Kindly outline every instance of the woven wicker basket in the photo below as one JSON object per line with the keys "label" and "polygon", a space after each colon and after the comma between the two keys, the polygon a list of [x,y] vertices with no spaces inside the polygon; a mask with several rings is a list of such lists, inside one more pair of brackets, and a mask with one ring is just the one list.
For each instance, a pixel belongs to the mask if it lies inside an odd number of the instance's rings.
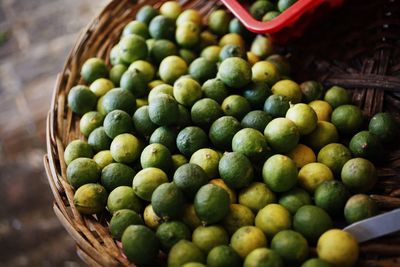
{"label": "woven wicker basket", "polygon": [[[393,112],[398,122],[400,118],[400,3],[393,0],[375,0],[365,1],[355,0],[348,3],[328,21],[309,30],[307,35],[283,48],[281,52],[290,54],[296,80],[316,79],[327,85],[336,84],[353,90],[353,101],[362,108],[366,116],[382,110]],[[62,71],[58,76],[47,121],[47,154],[44,158],[44,163],[50,185],[55,199],[53,207],[56,215],[67,231],[76,241],[78,254],[89,266],[135,266],[123,257],[120,247],[111,237],[107,227],[106,214],[94,216],[80,216],[73,204],[73,191],[66,179],[66,167],[63,156],[65,146],[72,140],[83,137],[79,130],[79,117],[74,115],[66,104],[66,97],[70,88],[74,85],[83,82],[78,74],[85,59],[95,56],[103,58],[109,63],[109,52],[113,45],[118,42],[123,27],[134,18],[136,11],[145,4],[160,6],[164,1],[151,0],[147,1],[113,0],[89,25],[82,33],[68,57]],[[400,207],[400,151],[398,143],[393,144],[390,151],[386,151],[386,158],[378,164],[379,182],[372,196],[378,203],[382,211]],[[393,234],[361,245],[361,256],[357,266],[400,266],[400,234]],[[216,0],[203,1],[199,0],[189,1],[180,1],[185,8],[195,8],[205,15],[222,5]],[[161,266],[165,260],[161,254],[159,262]]]}

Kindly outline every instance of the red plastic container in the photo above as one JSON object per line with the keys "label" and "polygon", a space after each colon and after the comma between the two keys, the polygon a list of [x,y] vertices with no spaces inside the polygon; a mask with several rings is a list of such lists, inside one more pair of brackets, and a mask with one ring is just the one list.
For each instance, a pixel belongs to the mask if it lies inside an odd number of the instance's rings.
{"label": "red plastic container", "polygon": [[326,15],[326,13],[342,4],[345,0],[299,0],[278,16],[272,20],[267,22],[258,21],[252,16],[242,4],[235,0],[221,0],[226,6],[243,24],[246,28],[253,32],[258,33],[268,34],[275,40],[279,42],[285,42],[292,38],[301,36],[308,25],[320,18]]}

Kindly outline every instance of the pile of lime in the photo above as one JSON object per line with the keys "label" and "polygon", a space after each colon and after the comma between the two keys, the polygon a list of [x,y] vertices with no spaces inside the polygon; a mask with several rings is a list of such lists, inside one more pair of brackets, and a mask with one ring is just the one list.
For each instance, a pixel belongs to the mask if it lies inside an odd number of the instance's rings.
{"label": "pile of lime", "polygon": [[249,6],[249,10],[251,14],[255,19],[263,21],[270,21],[277,17],[278,16],[287,9],[294,4],[298,0],[279,0],[275,1],[263,0],[257,0]]}
{"label": "pile of lime", "polygon": [[[80,116],[80,131],[87,139],[74,140],[66,147],[64,155],[69,183],[75,189],[74,204],[80,213],[90,215],[107,211],[112,217],[109,222],[110,235],[122,242],[124,252],[130,261],[140,265],[152,265],[160,250],[168,255],[168,266],[300,266],[352,266],[358,258],[358,244],[350,234],[334,228],[337,221],[355,222],[376,214],[376,204],[367,194],[378,180],[373,161],[381,155],[382,143],[389,142],[396,136],[396,126],[390,113],[378,113],[370,121],[366,131],[366,121],[361,110],[351,103],[351,94],[342,87],[334,86],[327,90],[317,81],[306,81],[299,84],[290,78],[290,66],[284,56],[275,54],[269,37],[259,36],[249,42],[232,25],[232,16],[224,10],[216,10],[208,16],[208,25],[203,25],[203,18],[198,11],[191,9],[183,10],[177,2],[168,1],[157,10],[150,6],[143,6],[136,15],[136,19],[125,26],[120,41],[110,50],[111,69],[101,58],[90,58],[82,65],[81,76],[87,85],[77,85],[69,90],[68,107]],[[310,249],[317,246],[317,258],[311,258]]]}

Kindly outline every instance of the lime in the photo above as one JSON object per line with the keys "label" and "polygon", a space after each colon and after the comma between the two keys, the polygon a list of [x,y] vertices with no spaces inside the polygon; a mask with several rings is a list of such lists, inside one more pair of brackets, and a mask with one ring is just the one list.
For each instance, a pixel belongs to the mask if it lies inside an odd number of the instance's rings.
{"label": "lime", "polygon": [[272,95],[268,97],[264,103],[264,104],[263,108],[265,112],[275,118],[278,117],[285,117],[287,111],[290,107],[289,100],[287,97],[279,95]]}
{"label": "lime", "polygon": [[336,127],[332,123],[325,121],[318,121],[316,127],[313,132],[307,135],[304,139],[307,144],[312,148],[317,151],[318,151],[325,146],[331,143],[334,143],[339,141],[339,136]]}
{"label": "lime", "polygon": [[265,112],[261,110],[254,110],[250,112],[242,119],[241,123],[242,127],[247,128],[252,128],[262,133],[267,125],[272,119],[272,117]]}
{"label": "lime", "polygon": [[381,112],[374,115],[371,119],[369,123],[369,128],[368,126],[369,132],[370,132],[378,137],[381,141],[386,143],[391,141],[394,140],[398,130],[397,129],[396,123],[393,117],[390,113],[385,113]]}
{"label": "lime", "polygon": [[133,123],[136,131],[143,136],[147,138],[148,137],[157,129],[157,125],[151,121],[149,114],[149,106],[146,105],[141,107],[136,110],[133,116]]}
{"label": "lime", "polygon": [[185,224],[189,226],[192,231],[202,224],[201,223],[201,222],[197,215],[193,204],[186,204],[184,207],[183,211],[182,220]]}
{"label": "lime", "polygon": [[259,182],[253,182],[247,187],[241,190],[239,194],[239,203],[249,208],[254,212],[257,212],[264,207],[269,204],[276,202],[276,197],[274,193],[263,183]]}
{"label": "lime", "polygon": [[72,161],[68,166],[66,172],[67,178],[72,187],[76,189],[85,184],[98,182],[100,175],[100,168],[97,164],[93,159],[85,158],[77,158]]}
{"label": "lime", "polygon": [[108,74],[108,69],[105,63],[102,59],[98,58],[90,58],[86,60],[82,66],[81,71],[80,73],[83,79],[90,84],[91,83],[100,78],[107,78],[109,73]]}
{"label": "lime", "polygon": [[236,33],[230,33],[223,35],[219,42],[219,46],[222,47],[226,46],[227,45],[236,45],[240,47],[244,50],[245,48],[245,42],[242,36]]}
{"label": "lime", "polygon": [[140,142],[134,135],[130,134],[121,134],[117,136],[116,136],[112,142],[110,148],[111,153],[113,158],[116,162],[125,163],[131,163],[138,159],[140,155],[141,146]]}
{"label": "lime", "polygon": [[233,57],[225,59],[220,65],[218,72],[218,77],[228,86],[232,88],[240,88],[250,83],[252,76],[251,67],[249,63],[245,60],[241,58],[237,57]]}
{"label": "lime", "polygon": [[325,93],[324,100],[328,102],[334,109],[342,105],[345,105],[350,103],[351,102],[351,98],[347,90],[341,87],[337,86],[333,86]]}
{"label": "lime", "polygon": [[257,20],[261,20],[264,15],[264,14],[275,9],[273,4],[269,1],[256,1],[251,5],[249,10],[252,16]]}
{"label": "lime", "polygon": [[229,245],[229,238],[228,234],[223,227],[215,225],[212,226],[200,226],[196,228],[193,232],[192,237],[192,242],[200,248],[203,252],[207,254],[215,247],[222,245]]}
{"label": "lime", "polygon": [[306,135],[310,133],[316,128],[318,119],[316,114],[313,109],[306,104],[302,103],[299,103],[294,105],[290,107],[286,114],[286,118],[294,122],[298,129],[301,135]]}
{"label": "lime", "polygon": [[155,80],[151,81],[148,85],[149,89],[151,90],[155,88],[155,87],[159,85],[166,84],[161,80]]}
{"label": "lime", "polygon": [[68,94],[68,107],[70,107],[73,112],[82,115],[94,109],[97,99],[96,95],[89,89],[89,87],[82,85],[78,85],[71,88]]}
{"label": "lime", "polygon": [[266,236],[271,237],[283,230],[291,228],[291,216],[288,210],[284,206],[277,204],[268,204],[263,208],[259,210],[255,218],[255,226],[262,230],[266,235]]}
{"label": "lime", "polygon": [[201,29],[199,25],[191,21],[187,21],[180,24],[177,24],[177,27],[175,35],[175,39],[178,45],[182,47],[189,48],[193,47],[194,46],[199,43],[200,39],[200,33]]}
{"label": "lime", "polygon": [[349,192],[345,185],[341,181],[332,180],[330,181],[326,181],[320,184],[317,188],[314,193],[314,200],[316,205],[326,211],[331,215],[337,215],[342,214],[345,204],[347,200],[350,196]]}
{"label": "lime", "polygon": [[107,135],[111,138],[115,138],[118,135],[125,133],[131,133],[133,130],[133,123],[132,119],[130,115],[124,111],[120,110],[114,110],[109,113],[106,116],[104,120],[104,130]]}
{"label": "lime", "polygon": [[235,57],[241,58],[245,59],[246,54],[244,49],[241,46],[232,44],[228,44],[224,46],[223,46],[219,54],[219,61],[223,62],[225,59]]}
{"label": "lime", "polygon": [[132,34],[135,34],[140,36],[145,39],[147,39],[150,37],[147,25],[144,22],[135,20],[130,22],[129,22],[124,28],[122,32],[122,37]]}
{"label": "lime", "polygon": [[230,186],[233,188],[242,188],[248,185],[253,179],[254,173],[252,165],[249,159],[244,155],[238,152],[231,152],[229,153],[225,153],[220,160],[218,169],[222,179]]}
{"label": "lime", "polygon": [[313,193],[319,185],[325,181],[329,181],[334,179],[334,176],[332,172],[329,167],[321,163],[317,162],[307,164],[301,168],[298,174],[298,182],[300,186],[308,191],[308,192]]}
{"label": "lime", "polygon": [[197,57],[197,54],[194,52],[188,49],[183,48],[181,49],[180,49],[178,53],[181,58],[184,59],[187,64],[189,64],[193,62]]}
{"label": "lime", "polygon": [[328,102],[321,100],[314,100],[308,104],[315,112],[318,118],[318,121],[330,121],[331,118],[332,108]]}
{"label": "lime", "polygon": [[271,39],[265,36],[261,35],[257,35],[256,39],[255,37],[251,45],[250,51],[256,55],[257,56],[263,58],[272,54],[273,52],[273,48],[272,44]]}
{"label": "lime", "polygon": [[210,32],[206,30],[201,33],[200,38],[201,38],[200,43],[197,47],[198,50],[204,49],[206,47],[212,45],[217,45],[218,43],[217,36]]}
{"label": "lime", "polygon": [[[91,83],[91,84],[89,88],[97,97],[101,97],[102,96],[110,90],[114,88],[115,88],[114,83],[110,80],[104,78],[100,78]],[[111,75],[111,70],[110,72],[110,77]]]}
{"label": "lime", "polygon": [[216,45],[211,45],[213,46],[208,46],[202,50],[200,56],[210,61],[217,62],[219,61],[219,56],[221,49],[222,48]]}
{"label": "lime", "polygon": [[300,233],[290,230],[283,230],[275,235],[271,241],[271,249],[278,253],[286,264],[290,265],[303,262],[308,256],[309,249],[307,241]]}
{"label": "lime", "polygon": [[191,107],[195,102],[201,98],[202,94],[201,85],[195,80],[191,78],[183,77],[179,79],[174,83],[173,94],[178,103],[179,103],[187,107]]}
{"label": "lime", "polygon": [[251,66],[252,66],[257,62],[261,60],[259,56],[256,55],[252,52],[248,51],[246,54],[248,62],[249,62]]}
{"label": "lime", "polygon": [[262,170],[262,175],[264,181],[270,189],[274,192],[284,192],[289,190],[294,187],[297,182],[297,176],[298,172],[295,164],[289,157],[282,155],[277,154],[270,157],[265,163]]}
{"label": "lime", "polygon": [[236,133],[232,140],[232,150],[235,152],[239,152],[250,158],[255,159],[264,159],[271,153],[266,140],[265,136],[259,131],[255,129],[251,128],[244,128]]}
{"label": "lime", "polygon": [[250,226],[254,224],[254,221],[255,217],[252,211],[247,207],[243,205],[239,204],[230,204],[230,209],[228,213],[225,217],[222,222],[223,227],[227,230],[230,235],[232,235],[235,231],[244,226]]}
{"label": "lime", "polygon": [[137,11],[136,16],[136,20],[146,23],[148,25],[152,19],[153,18],[158,14],[158,11],[153,7],[149,5],[144,5]]}
{"label": "lime", "polygon": [[130,186],[132,183],[133,178],[136,173],[132,168],[124,164],[120,163],[111,163],[102,169],[101,176],[101,182],[102,184],[109,192],[115,189],[116,187],[121,186]]}
{"label": "lime", "polygon": [[218,186],[211,184],[206,184],[198,190],[194,199],[194,205],[196,213],[200,220],[205,224],[212,224],[221,221],[229,211],[229,207],[230,203],[229,194],[225,190]]}
{"label": "lime", "polygon": [[363,121],[363,115],[361,109],[356,106],[352,105],[342,105],[334,109],[331,116],[331,121],[336,127],[340,133],[347,134],[353,134],[357,132],[362,127]]}
{"label": "lime", "polygon": [[153,143],[145,147],[141,154],[140,159],[141,165],[143,169],[146,168],[153,167],[158,168],[166,172],[168,172],[171,168],[172,163],[172,159],[171,154],[167,147],[161,144]]}
{"label": "lime", "polygon": [[[127,63],[123,61],[121,57],[121,53],[119,44],[114,45],[110,51],[109,58],[110,56],[110,61],[111,65],[123,65],[128,64]],[[110,79],[111,77],[111,70],[110,72]]]}
{"label": "lime", "polygon": [[251,111],[251,108],[249,102],[243,96],[237,95],[231,95],[224,99],[224,100],[221,105],[222,109],[227,116],[232,116],[240,120],[249,112]]}
{"label": "lime", "polygon": [[111,214],[112,214],[117,211],[123,209],[129,209],[134,211],[138,213],[142,210],[142,205],[139,198],[136,196],[133,190],[130,186],[119,186],[110,192],[107,202],[107,208]]}
{"label": "lime", "polygon": [[377,205],[375,201],[367,195],[361,194],[356,194],[349,198],[344,207],[344,212],[345,218],[348,224],[351,224],[361,220],[363,220],[371,217],[377,215]]}
{"label": "lime", "polygon": [[267,98],[271,95],[271,91],[267,83],[265,82],[253,82],[244,90],[243,95],[248,101],[253,109],[262,109],[265,102]]}
{"label": "lime", "polygon": [[118,240],[121,240],[122,235],[126,228],[131,225],[144,225],[143,221],[138,213],[132,210],[126,209],[122,209],[114,213],[110,221],[109,228],[111,235]]}
{"label": "lime", "polygon": [[223,111],[220,105],[215,100],[208,98],[203,98],[194,103],[194,104],[191,109],[191,116],[192,122],[196,125],[201,127],[205,129],[209,128],[213,122],[224,115]]}
{"label": "lime", "polygon": [[167,252],[177,243],[181,240],[190,240],[191,236],[190,230],[189,229],[183,222],[179,221],[168,221],[170,222],[165,222],[163,223],[157,228],[156,235],[160,242],[162,249],[166,252]]}
{"label": "lime", "polygon": [[180,267],[184,265],[186,263],[194,262],[205,263],[206,259],[204,254],[197,245],[187,240],[181,240],[175,244],[171,249],[168,255],[168,266],[171,267]]}
{"label": "lime", "polygon": [[160,12],[161,14],[174,20],[176,20],[181,13],[182,12],[182,8],[178,2],[176,1],[168,1],[164,3],[163,3],[160,8]]}
{"label": "lime", "polygon": [[230,150],[231,148],[231,143],[234,136],[242,127],[237,119],[231,116],[223,116],[215,121],[211,126],[209,132],[209,136],[211,141],[217,149]]}
{"label": "lime", "polygon": [[208,144],[208,139],[206,134],[201,128],[194,126],[190,126],[181,130],[178,135],[176,141],[177,147],[180,152],[184,155],[188,157],[190,157],[193,153],[202,148],[206,147]]}
{"label": "lime", "polygon": [[375,167],[369,160],[362,158],[354,158],[347,161],[343,166],[341,173],[341,178],[343,182],[350,190],[354,192],[361,193],[367,192],[373,188],[377,181],[377,172]]}
{"label": "lime", "polygon": [[103,97],[102,106],[106,114],[114,110],[121,110],[126,112],[131,115],[133,114],[136,108],[136,98],[127,90],[126,90],[119,88],[114,88],[116,89],[112,89],[106,93]]}
{"label": "lime", "polygon": [[88,138],[88,144],[92,147],[93,151],[99,151],[106,150],[110,149],[110,147],[112,140],[106,133],[104,129],[104,127],[98,127],[91,132]]}
{"label": "lime", "polygon": [[202,148],[193,153],[190,159],[190,163],[192,163],[201,167],[210,179],[218,177],[218,166],[220,158],[220,155],[214,150],[207,148]]}
{"label": "lime", "polygon": [[295,0],[278,0],[277,6],[279,11],[282,12],[289,8],[292,5],[297,1]]}
{"label": "lime", "polygon": [[332,266],[325,261],[318,258],[312,258],[304,262],[301,266],[302,267],[330,267]]}
{"label": "lime", "polygon": [[185,127],[190,126],[192,123],[191,119],[191,115],[188,109],[183,106],[184,105],[178,104],[179,112],[178,128],[181,129]]}
{"label": "lime", "polygon": [[[120,84],[120,80],[123,74],[128,68],[123,64],[115,64],[110,70],[110,79],[115,86],[119,86]],[[102,89],[105,87],[101,87]],[[91,90],[93,90],[92,88]]]}
{"label": "lime", "polygon": [[142,225],[132,225],[127,227],[122,236],[122,246],[125,254],[129,260],[136,263],[141,265],[147,264],[151,264],[154,260],[158,254],[159,246],[159,242],[154,232],[147,227]]}
{"label": "lime", "polygon": [[157,215],[165,220],[177,218],[181,214],[184,203],[184,197],[182,191],[173,183],[163,183],[156,188],[153,193],[151,199],[152,208]]}
{"label": "lime", "polygon": [[138,60],[134,62],[129,66],[129,70],[137,70],[142,76],[146,82],[147,83],[151,82],[154,78],[155,74],[155,69],[153,65],[147,61],[143,60]]}
{"label": "lime", "polygon": [[382,146],[380,141],[378,137],[370,132],[368,131],[362,131],[354,135],[350,141],[349,146],[350,150],[354,156],[359,157],[361,157],[369,159],[375,159],[380,158],[380,157],[382,153]]}
{"label": "lime", "polygon": [[148,48],[146,42],[144,38],[138,35],[134,34],[131,34],[126,36],[122,37],[119,43],[120,51],[120,56],[123,61],[127,63],[131,63],[137,60],[144,59],[146,59],[148,55]]}
{"label": "lime", "polygon": [[136,104],[137,108],[144,107],[142,106],[147,106],[149,102],[148,103],[147,97],[145,98],[140,98],[136,99]]}
{"label": "lime", "polygon": [[100,168],[101,169],[102,169],[108,165],[114,162],[113,158],[112,157],[111,152],[108,150],[102,150],[104,151],[99,151],[95,156],[94,154],[93,160],[97,163]]}
{"label": "lime", "polygon": [[[162,80],[169,84],[173,84],[179,77],[187,73],[188,69],[186,62],[181,58],[177,56],[168,56],[161,61],[159,68],[159,74]],[[175,66],[172,69],[171,66]]]}
{"label": "lime", "polygon": [[247,255],[244,262],[244,267],[284,267],[283,262],[280,256],[274,251],[270,249],[266,248],[257,248]]}
{"label": "lime", "polygon": [[87,215],[98,213],[103,211],[106,205],[107,199],[107,193],[105,189],[101,185],[94,183],[89,183],[83,185],[76,190],[74,196],[74,200],[73,198],[74,205],[79,212],[83,214],[89,214]]}
{"label": "lime", "polygon": [[231,33],[235,33],[240,35],[246,38],[251,36],[251,32],[249,32],[245,26],[236,18],[234,18],[230,21],[229,26],[229,32]]}
{"label": "lime", "polygon": [[258,228],[254,226],[243,226],[236,231],[231,237],[231,241],[230,245],[243,260],[247,255],[257,248],[266,247],[267,243],[267,239],[262,231]]}
{"label": "lime", "polygon": [[229,25],[231,18],[231,16],[224,10],[220,9],[215,11],[214,11],[209,15],[208,20],[208,25],[211,31],[219,35],[223,35],[229,32]]}
{"label": "lime", "polygon": [[192,77],[201,83],[203,83],[206,81],[215,77],[217,73],[217,66],[215,62],[214,61],[210,61],[204,58],[201,57],[196,59],[190,64],[188,72]]}
{"label": "lime", "polygon": [[162,220],[154,211],[151,204],[149,204],[144,210],[143,214],[143,218],[145,225],[154,230],[156,230],[162,222]]}
{"label": "lime", "polygon": [[168,148],[169,152],[173,152],[177,149],[176,146],[176,141],[177,133],[176,129],[171,127],[162,126],[158,128],[151,134],[149,141],[150,144],[158,143],[163,145]]}
{"label": "lime", "polygon": [[298,168],[302,168],[305,165],[316,161],[316,156],[312,149],[309,147],[305,145],[301,144],[297,144],[295,148],[289,152],[288,151],[287,156],[293,160]]}
{"label": "lime", "polygon": [[196,164],[188,163],[179,167],[175,172],[173,177],[173,181],[176,185],[188,198],[193,199],[197,191],[204,185],[208,182],[208,177],[204,170]]}
{"label": "lime", "polygon": [[160,94],[152,99],[149,104],[149,109],[148,109],[150,120],[154,123],[161,126],[165,126],[175,124],[178,122],[179,116],[179,108],[178,104],[172,96],[165,94]]}
{"label": "lime", "polygon": [[343,145],[339,143],[332,143],[323,147],[319,152],[317,156],[317,161],[321,163],[322,163],[330,168],[334,175],[339,175],[341,171],[343,166],[347,161],[351,159],[351,153],[348,148]]}
{"label": "lime", "polygon": [[271,86],[275,84],[279,79],[279,71],[276,66],[272,63],[268,61],[259,61],[252,66],[252,80],[258,82],[266,82],[267,84]]}
{"label": "lime", "polygon": [[190,262],[189,263],[185,263],[185,264],[181,266],[183,267],[207,267],[207,266],[201,263],[195,262]]}
{"label": "lime", "polygon": [[279,202],[279,204],[286,208],[293,216],[297,211],[298,209],[305,205],[307,205],[311,204],[311,198],[309,194],[304,190],[296,187],[280,195]]}
{"label": "lime", "polygon": [[300,135],[299,131],[296,125],[290,120],[286,118],[276,118],[268,123],[264,131],[264,134],[268,143],[275,152],[281,153],[285,153],[289,152],[295,148],[299,141]]}
{"label": "lime", "polygon": [[152,38],[157,39],[163,39],[174,40],[175,30],[175,23],[174,19],[172,19],[163,15],[157,15],[157,16],[153,18],[150,22],[149,27],[149,32]]}
{"label": "lime", "polygon": [[173,96],[173,88],[171,85],[165,84],[161,84],[159,85],[158,85],[151,90],[148,96],[148,100],[150,104],[154,98],[155,99],[158,96],[162,94],[166,94],[170,96]]}
{"label": "lime", "polygon": [[280,12],[278,11],[271,11],[267,12],[262,18],[262,21],[270,21],[274,19],[275,18],[280,15]]}
{"label": "lime", "polygon": [[276,83],[272,86],[272,90],[273,94],[276,94],[284,96],[288,98],[291,103],[295,104],[300,102],[302,98],[302,93],[299,85],[295,82],[291,80],[281,80]]}
{"label": "lime", "polygon": [[348,267],[353,266],[356,262],[358,258],[359,251],[359,247],[356,239],[350,234],[341,230],[337,229],[332,229],[322,234],[318,241],[317,248],[318,257],[325,261],[333,266],[339,266]]}
{"label": "lime", "polygon": [[316,81],[306,81],[300,84],[300,88],[302,92],[304,101],[307,103],[308,103],[315,100],[320,99],[324,96],[324,89],[322,84]]}
{"label": "lime", "polygon": [[155,189],[160,185],[168,182],[168,178],[164,171],[158,168],[149,167],[143,169],[137,173],[131,181],[132,187],[136,195],[142,199],[147,201],[151,201],[151,197]]}
{"label": "lime", "polygon": [[229,246],[225,245],[221,245],[221,246],[214,247],[208,254],[207,259],[207,266],[210,267],[240,267],[241,265],[241,259],[235,250],[234,250]]}
{"label": "lime", "polygon": [[171,41],[169,40],[162,39],[158,40],[155,40],[155,41],[150,50],[150,55],[152,59],[154,59],[155,62],[159,64],[164,59],[170,56],[177,55],[178,51],[175,44]]}
{"label": "lime", "polygon": [[216,185],[226,190],[229,195],[231,204],[236,203],[237,197],[236,192],[225,183],[222,179],[218,178],[219,179],[211,179],[209,183]]}
{"label": "lime", "polygon": [[186,9],[180,14],[176,21],[176,25],[179,25],[187,21],[190,21],[196,23],[196,24],[201,26],[202,22],[202,15],[195,9]]}
{"label": "lime", "polygon": [[92,149],[90,145],[84,141],[80,140],[72,140],[67,146],[64,152],[64,160],[67,165],[68,165],[74,160],[78,158],[91,158],[93,157],[93,153]]}

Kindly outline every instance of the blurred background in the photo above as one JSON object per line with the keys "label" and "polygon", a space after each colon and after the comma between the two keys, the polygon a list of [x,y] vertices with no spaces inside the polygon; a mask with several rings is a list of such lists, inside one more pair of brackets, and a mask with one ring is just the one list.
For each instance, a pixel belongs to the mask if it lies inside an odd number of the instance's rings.
{"label": "blurred background", "polygon": [[63,64],[79,33],[83,28],[101,9],[109,1],[101,0],[0,0],[0,201],[0,266],[82,266],[80,259],[76,256],[74,243],[55,216],[52,209],[53,198],[44,171],[42,157],[46,153],[45,140],[45,120],[50,104],[50,100],[57,73],[61,71]]}

